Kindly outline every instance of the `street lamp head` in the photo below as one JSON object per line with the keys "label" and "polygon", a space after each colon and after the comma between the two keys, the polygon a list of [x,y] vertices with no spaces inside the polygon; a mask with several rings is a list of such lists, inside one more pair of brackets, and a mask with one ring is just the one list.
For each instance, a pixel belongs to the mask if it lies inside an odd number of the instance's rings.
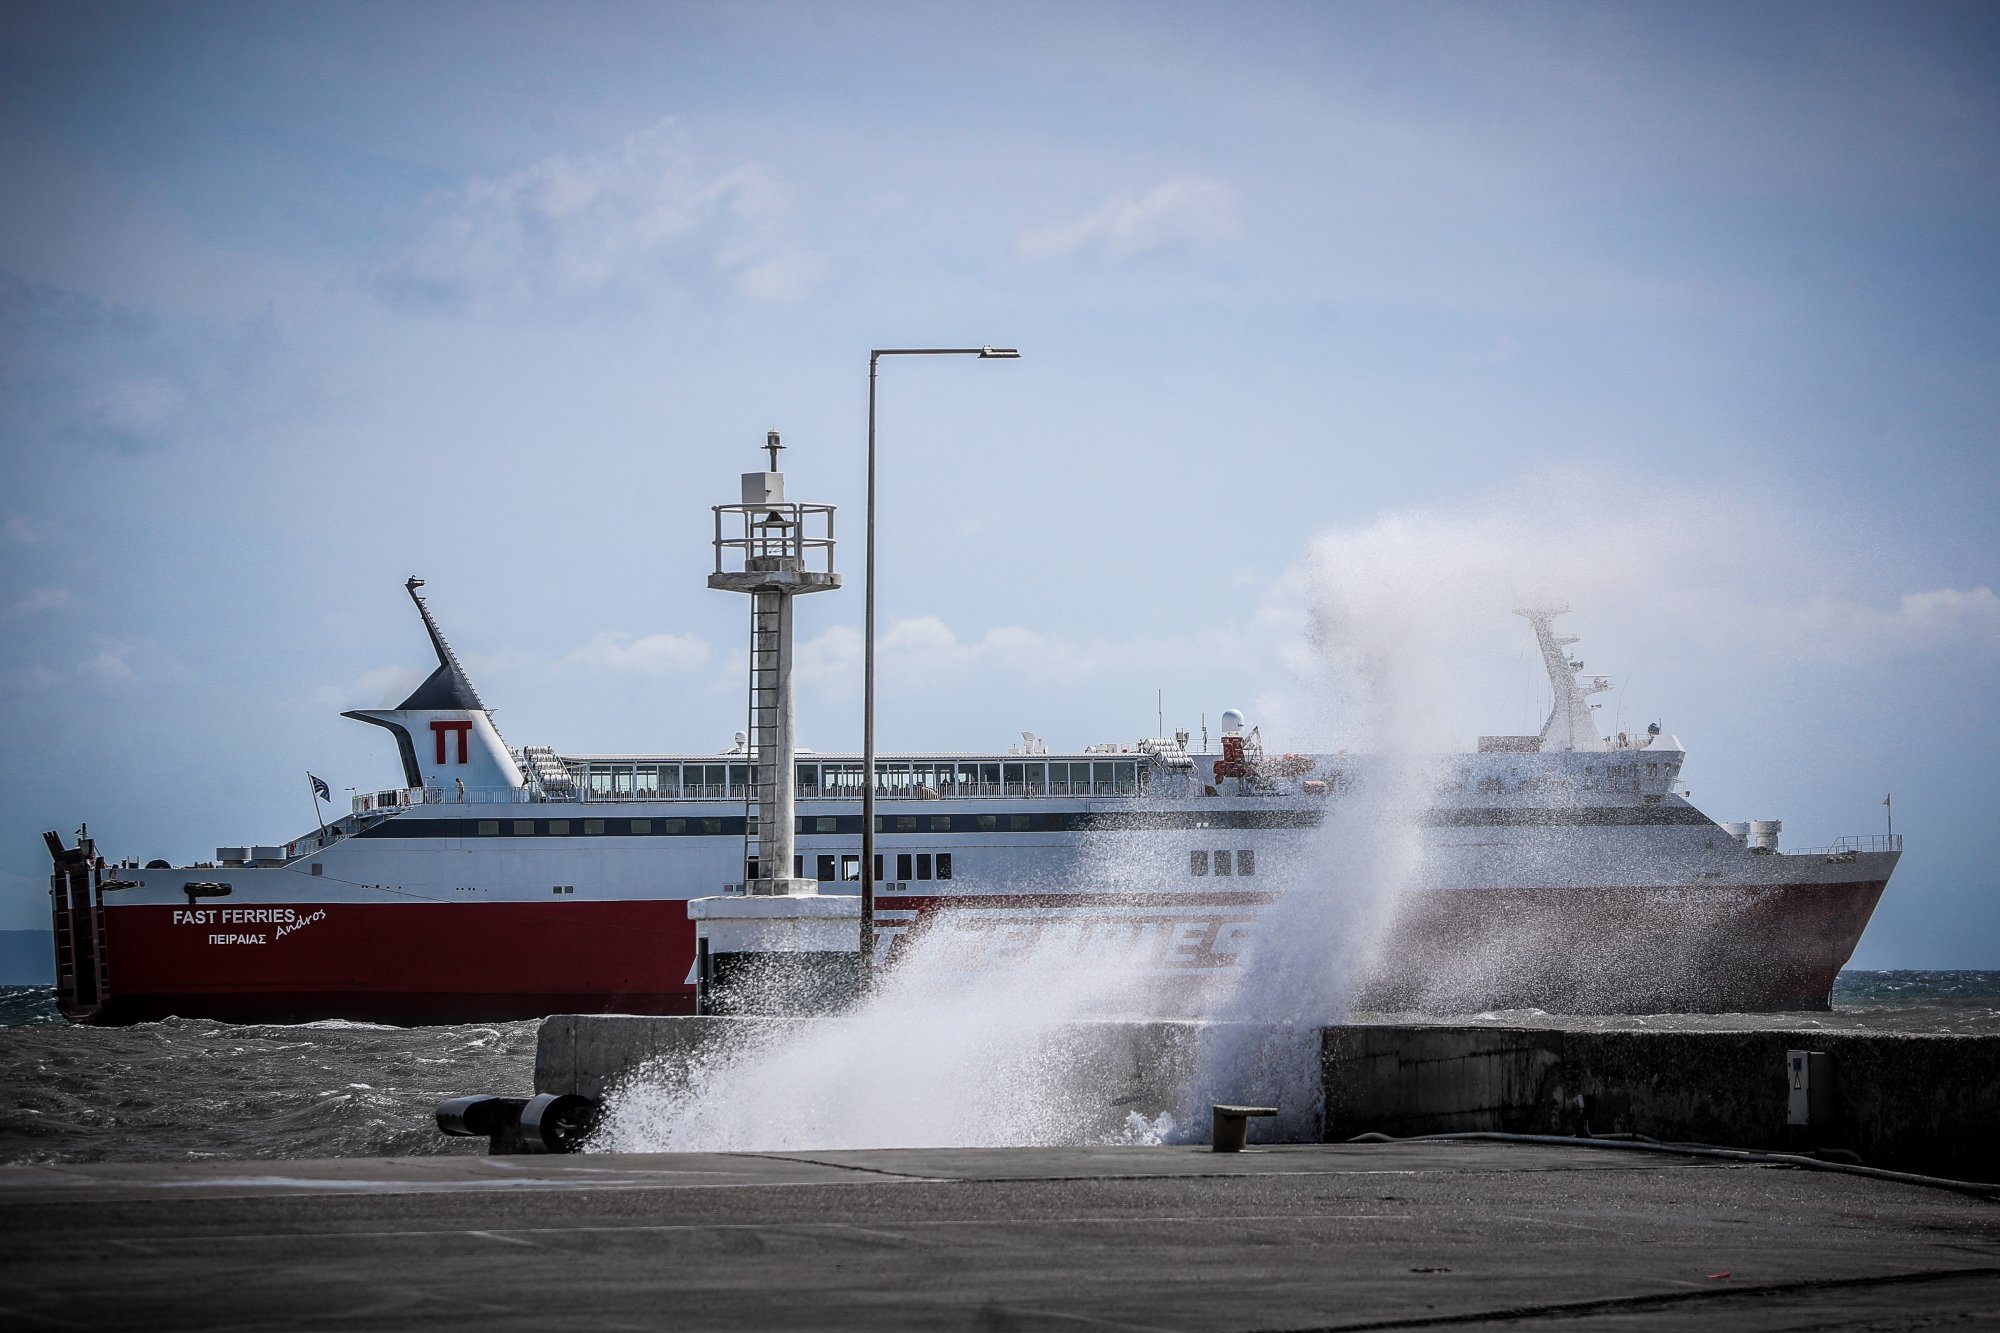
{"label": "street lamp head", "polygon": [[1019,359],[1021,354],[1017,349],[1009,348],[997,348],[989,346],[983,348],[978,352],[979,359]]}

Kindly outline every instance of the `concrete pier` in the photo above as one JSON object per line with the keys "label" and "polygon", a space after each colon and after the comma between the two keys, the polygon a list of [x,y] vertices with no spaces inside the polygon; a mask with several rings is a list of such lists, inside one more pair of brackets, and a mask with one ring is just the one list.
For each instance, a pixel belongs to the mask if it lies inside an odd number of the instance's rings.
{"label": "concrete pier", "polygon": [[[1279,1106],[1280,1116],[1252,1125],[1253,1143],[1339,1142],[1369,1131],[1401,1136],[1468,1131],[1577,1135],[1636,1134],[1662,1140],[1770,1150],[1840,1152],[1874,1166],[1967,1179],[2000,1180],[2000,1038],[1718,1025],[1702,1031],[1565,1026],[1553,1019],[1541,1027],[1360,1021],[1326,1029],[1224,1025],[1172,1020],[1076,1022],[1051,1033],[1046,1078],[1089,1091],[1103,1110],[1099,1124],[1078,1126],[1079,1138],[1110,1136],[1130,1111],[1171,1111],[1182,1125],[1206,1124],[1208,1101],[1252,1102]],[[543,1023],[538,1050],[534,1091],[601,1096],[634,1075],[681,1078],[720,1050],[749,1048],[835,1019],[558,1016]],[[1829,1055],[1809,1123],[1795,1124],[1787,1056],[1795,1050]]]}
{"label": "concrete pier", "polygon": [[439,1333],[619,1328],[1308,1330],[1504,1326],[1560,1318],[1580,1328],[1969,1327],[2000,1310],[2000,1206],[1950,1193],[1839,1175],[1590,1149],[1437,1143],[1282,1148],[1220,1156],[1193,1147],[251,1162],[0,1168],[0,1321],[15,1329],[422,1329]]}
{"label": "concrete pier", "polygon": [[[1657,1139],[1775,1150],[1842,1150],[1880,1168],[2000,1182],[2000,1037],[1827,1031],[1822,1029],[1654,1030],[1359,1024],[1325,1029],[1323,1050],[1324,1136],[1333,1142],[1370,1131],[1400,1136],[1465,1131],[1553,1134],[1639,1134]],[[1830,1055],[1833,1086],[1815,1100],[1809,1123],[1795,1124],[1787,1056],[1793,1050]]]}
{"label": "concrete pier", "polygon": [[[1321,1136],[1319,1088],[1320,1032],[1313,1028],[1263,1028],[1169,1020],[1085,1021],[1065,1024],[1051,1032],[1037,1074],[1048,1086],[1080,1089],[1073,1135],[1084,1140],[1115,1137],[1134,1110],[1151,1117],[1169,1111],[1183,1124],[1208,1122],[1202,1071],[1229,1069],[1228,1081],[1212,1090],[1218,1099],[1276,1104],[1281,1114],[1258,1122],[1250,1134],[1258,1142],[1316,1142]],[[842,1019],[750,1016],[671,1017],[562,1015],[545,1020],[539,1032],[534,1091],[603,1097],[634,1077],[698,1082],[700,1066],[727,1053],[741,1053],[794,1039],[809,1041],[811,1028]]]}

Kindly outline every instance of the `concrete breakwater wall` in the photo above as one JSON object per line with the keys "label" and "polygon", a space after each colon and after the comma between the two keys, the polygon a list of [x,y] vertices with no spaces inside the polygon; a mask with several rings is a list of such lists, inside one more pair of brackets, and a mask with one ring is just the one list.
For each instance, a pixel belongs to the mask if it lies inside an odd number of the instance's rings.
{"label": "concrete breakwater wall", "polygon": [[[1134,1132],[1134,1114],[1156,1126],[1165,1112],[1179,1125],[1206,1128],[1212,1100],[1278,1105],[1280,1116],[1254,1124],[1254,1141],[1313,1142],[1320,1138],[1320,1032],[1317,1028],[1208,1023],[1179,1020],[1077,1020],[1048,1028],[1029,1063],[1034,1089],[1021,1089],[1049,1109],[1044,1128],[1060,1142],[1106,1141]],[[801,1057],[840,1017],[701,1016],[685,1017],[561,1015],[545,1019],[539,1034],[534,1091],[604,1097],[637,1080],[697,1088],[722,1060]],[[839,1126],[843,1138],[868,1138],[873,1126]],[[852,1077],[882,1077],[864,1067]]]}
{"label": "concrete breakwater wall", "polygon": [[[1777,1150],[1831,1148],[1851,1150],[1870,1165],[1971,1179],[2000,1180],[2000,1037],[1762,1029],[1731,1031],[1652,1031],[1360,1024],[1327,1028],[1323,1033],[1324,1133],[1332,1142],[1371,1130],[1399,1136],[1476,1130],[1568,1135],[1634,1133],[1664,1140]],[[1810,1125],[1790,1124],[1793,1091],[1787,1053],[1798,1049],[1831,1055],[1831,1089],[1822,1064]]]}
{"label": "concrete breakwater wall", "polygon": [[[1252,1123],[1253,1142],[1340,1141],[1368,1131],[1402,1136],[1472,1130],[1568,1135],[1634,1133],[1664,1140],[1777,1150],[1846,1149],[1872,1165],[1972,1179],[2000,1179],[2000,1037],[1755,1028],[1691,1031],[1357,1023],[1318,1029],[1187,1022],[1092,1020],[1050,1028],[1035,1079],[1065,1090],[1058,1132],[1064,1139],[1101,1141],[1129,1129],[1128,1118],[1170,1112],[1185,1129],[1205,1127],[1210,1100],[1278,1105],[1278,1119]],[[545,1020],[538,1039],[535,1091],[604,1097],[635,1078],[698,1086],[716,1061],[806,1049],[818,1027],[840,1018],[565,1016]],[[1787,1052],[1823,1052],[1808,1125],[1789,1124],[1794,1097]]]}

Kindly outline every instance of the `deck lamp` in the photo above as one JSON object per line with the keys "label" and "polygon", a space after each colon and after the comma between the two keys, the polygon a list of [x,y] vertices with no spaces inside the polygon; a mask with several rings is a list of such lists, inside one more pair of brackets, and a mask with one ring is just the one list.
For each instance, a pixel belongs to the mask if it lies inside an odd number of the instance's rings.
{"label": "deck lamp", "polygon": [[874,722],[876,465],[876,394],[878,362],[885,356],[971,356],[981,359],[1020,359],[1019,349],[988,346],[969,348],[887,348],[870,350],[869,375],[864,580],[864,665],[863,788],[860,915],[857,993],[865,996],[871,984],[875,946],[875,912],[876,756]]}

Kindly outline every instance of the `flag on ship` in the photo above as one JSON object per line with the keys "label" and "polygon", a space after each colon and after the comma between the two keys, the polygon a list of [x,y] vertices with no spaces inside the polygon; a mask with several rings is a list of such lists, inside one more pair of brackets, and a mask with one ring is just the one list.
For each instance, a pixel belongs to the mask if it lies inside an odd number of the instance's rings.
{"label": "flag on ship", "polygon": [[330,788],[326,782],[309,772],[308,777],[313,791],[316,798],[331,801]]}

